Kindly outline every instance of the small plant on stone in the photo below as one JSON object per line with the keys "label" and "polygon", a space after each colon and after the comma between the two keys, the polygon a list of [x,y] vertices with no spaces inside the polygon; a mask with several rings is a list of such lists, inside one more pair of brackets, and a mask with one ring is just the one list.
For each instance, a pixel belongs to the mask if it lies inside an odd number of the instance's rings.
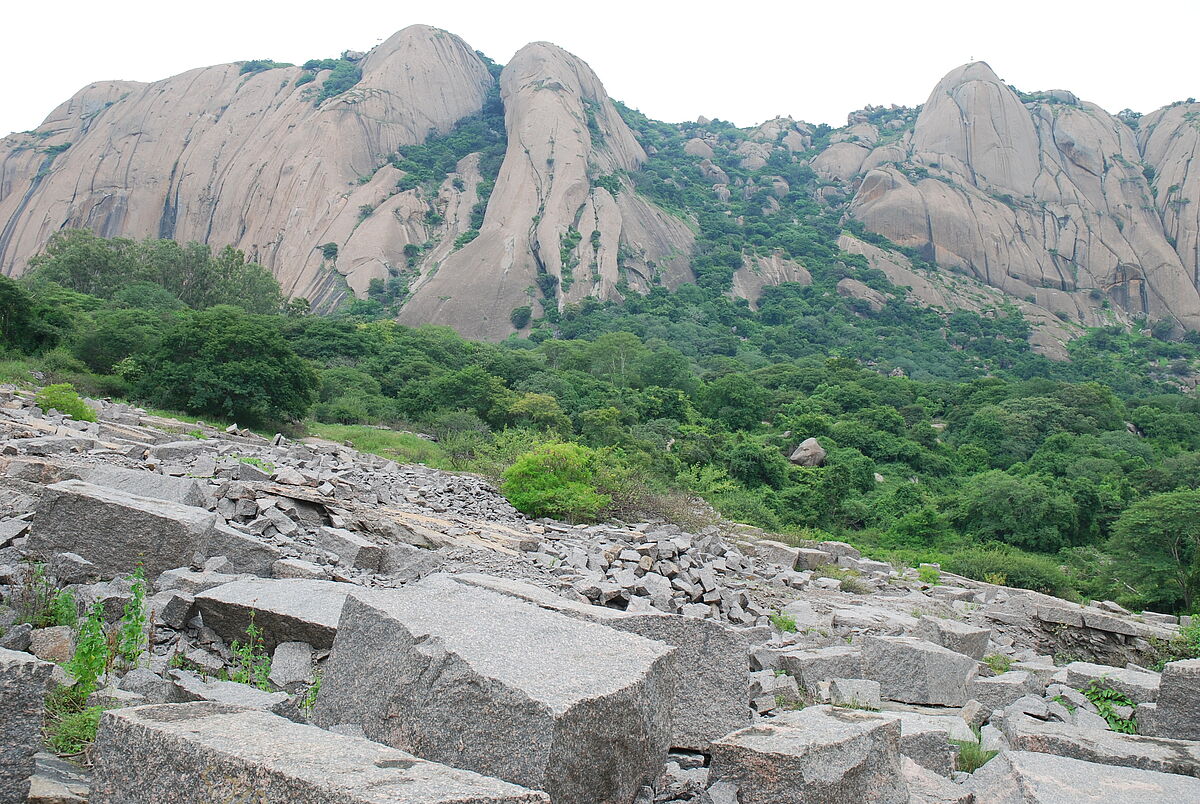
{"label": "small plant on stone", "polygon": [[797,625],[794,618],[781,612],[779,612],[770,616],[771,623],[778,631],[792,633],[797,631]]}
{"label": "small plant on stone", "polygon": [[842,580],[839,585],[840,591],[852,594],[871,594],[875,589],[868,583],[858,578],[849,577]]}
{"label": "small plant on stone", "polygon": [[27,623],[37,628],[55,624],[53,620],[52,606],[55,597],[54,586],[46,574],[45,565],[40,563],[27,563],[18,570],[16,587],[9,600],[16,611],[16,622]]}
{"label": "small plant on stone", "polygon": [[960,772],[973,773],[997,755],[999,751],[983,749],[979,732],[976,730],[976,740],[972,741],[966,740],[949,740],[959,749],[955,758],[955,768]]}
{"label": "small plant on stone", "polygon": [[117,642],[117,651],[126,668],[134,668],[147,648],[148,640],[147,634],[148,618],[145,605],[146,593],[146,582],[143,568],[139,565],[131,577],[132,585],[132,592],[130,600],[126,602],[118,627]]}
{"label": "small plant on stone", "polygon": [[300,705],[300,709],[307,718],[310,715],[315,705],[321,688],[322,678],[320,671],[316,671],[312,681]]}
{"label": "small plant on stone", "polygon": [[930,566],[922,566],[917,569],[918,578],[922,584],[932,585],[936,585],[940,583],[940,572],[937,568]]}
{"label": "small plant on stone", "polygon": [[198,428],[192,430],[187,433],[187,435],[198,440],[203,440],[207,438],[203,430]]}
{"label": "small plant on stone", "polygon": [[802,710],[806,705],[804,701],[797,699],[793,697],[780,694],[775,695],[776,708],[785,711],[795,711]]}
{"label": "small plant on stone", "polygon": [[254,613],[251,611],[249,624],[246,629],[247,639],[244,643],[235,640],[230,644],[235,666],[229,680],[253,686],[269,692],[274,689],[269,679],[271,664],[270,656],[266,652],[262,632],[254,622]]}
{"label": "small plant on stone", "polygon": [[1009,671],[1013,662],[1013,658],[996,653],[985,655],[983,662],[997,674],[1002,674]]}
{"label": "small plant on stone", "polygon": [[984,573],[984,581],[990,584],[1001,586],[1007,585],[1008,580],[1006,574],[994,572]]}
{"label": "small plant on stone", "polygon": [[50,622],[54,625],[75,628],[78,623],[78,610],[76,600],[72,590],[64,589],[56,593],[50,601],[49,612]]}
{"label": "small plant on stone", "polygon": [[44,710],[44,742],[49,749],[59,756],[77,756],[85,753],[94,741],[103,707],[87,707],[86,702],[87,696],[77,687],[60,686],[47,694]]}
{"label": "small plant on stone", "polygon": [[1134,702],[1123,694],[1106,686],[1099,680],[1093,680],[1089,686],[1081,692],[1097,708],[1098,714],[1106,720],[1113,731],[1126,734],[1137,734],[1137,723],[1133,717],[1123,717],[1116,711],[1116,707],[1134,708]]}
{"label": "small plant on stone", "polygon": [[98,600],[80,624],[75,652],[64,668],[76,681],[75,689],[85,698],[97,689],[99,680],[110,669],[111,659],[110,644],[104,625],[102,604]]}
{"label": "small plant on stone", "polygon": [[264,459],[253,456],[236,456],[239,462],[254,466],[270,474],[274,472],[276,467],[273,463]]}

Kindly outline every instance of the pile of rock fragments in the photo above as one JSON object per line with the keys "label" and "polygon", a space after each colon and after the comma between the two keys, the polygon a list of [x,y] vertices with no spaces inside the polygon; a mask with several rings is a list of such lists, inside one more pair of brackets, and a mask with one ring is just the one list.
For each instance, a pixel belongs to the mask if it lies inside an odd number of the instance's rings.
{"label": "pile of rock fragments", "polygon": [[[1039,802],[1148,801],[1200,801],[1200,660],[1172,662],[1159,673],[1145,668],[1181,626],[1173,616],[1129,612],[1107,601],[1084,605],[942,573],[892,568],[840,542],[785,545],[752,528],[723,523],[692,533],[662,521],[579,526],[522,517],[483,479],[390,462],[328,441],[296,441],[157,418],[123,405],[95,401],[99,422],[79,422],[35,408],[30,393],[0,386],[0,801],[182,802],[254,799],[302,802],[741,802]],[[134,668],[114,667],[89,702],[105,708],[95,745],[74,764],[40,753],[43,701],[50,686],[73,682],[60,666],[75,652],[71,626],[31,627],[15,611],[37,563],[47,584],[71,590],[81,612],[96,607],[114,624],[134,597],[132,574],[140,566],[149,584],[147,652]],[[1120,694],[1117,715],[1137,725],[1137,735],[1114,731],[1093,700],[1097,687]],[[238,684],[247,643],[271,659],[269,677]],[[998,752],[972,774],[963,756]]]}

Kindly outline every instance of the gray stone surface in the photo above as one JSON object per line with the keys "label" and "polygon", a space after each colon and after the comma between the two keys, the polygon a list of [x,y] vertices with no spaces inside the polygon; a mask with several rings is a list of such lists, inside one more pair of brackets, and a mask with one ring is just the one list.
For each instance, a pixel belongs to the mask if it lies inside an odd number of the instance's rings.
{"label": "gray stone surface", "polygon": [[1002,728],[1013,750],[1054,754],[1097,763],[1200,777],[1200,743],[1080,728],[1070,724],[1054,722],[1044,722],[1028,716],[1014,715],[1003,720]]}
{"label": "gray stone surface", "polygon": [[133,495],[198,507],[208,507],[209,496],[204,486],[192,478],[171,476],[150,471],[133,469],[107,464],[81,464],[69,465],[61,461],[50,462],[26,460],[12,462],[6,470],[9,476],[33,482],[50,483],[73,479]]}
{"label": "gray stone surface", "polygon": [[987,651],[991,629],[973,626],[954,620],[923,615],[920,619],[918,628],[915,635],[948,649],[971,657],[977,660],[982,660]]}
{"label": "gray stone surface", "polygon": [[1028,694],[1035,694],[1039,693],[1037,681],[1026,671],[1009,671],[993,677],[975,678],[968,686],[967,694],[969,698],[979,702],[987,712],[1001,711],[1011,703]]}
{"label": "gray stone surface", "polygon": [[420,548],[407,544],[394,544],[384,547],[381,561],[380,572],[407,583],[419,580],[442,569],[442,558],[432,550]]}
{"label": "gray stone surface", "polygon": [[0,649],[0,804],[24,802],[29,789],[29,780],[34,770],[34,755],[41,746],[42,738],[41,729],[43,713],[43,704],[53,665],[42,661],[30,654]]}
{"label": "gray stone surface", "polygon": [[127,575],[141,562],[148,577],[152,578],[169,569],[188,565],[196,553],[202,553],[217,523],[216,515],[195,507],[137,496],[72,479],[47,486],[27,546],[32,554],[48,558],[56,552],[74,552],[96,565],[96,571],[103,579]]}
{"label": "gray stone surface", "polygon": [[879,683],[871,680],[863,679],[840,679],[836,678],[829,681],[830,702],[835,705],[859,708],[879,709],[881,702],[881,689]]}
{"label": "gray stone surface", "polygon": [[117,683],[117,688],[121,691],[133,693],[141,696],[147,704],[176,703],[187,700],[172,682],[145,668],[136,668],[127,672]]}
{"label": "gray stone surface", "polygon": [[1172,804],[1200,801],[1200,779],[1130,768],[1101,765],[1076,759],[1022,751],[1012,751],[997,756],[973,774],[968,786],[979,804],[1123,804],[1137,802]]}
{"label": "gray stone surface", "polygon": [[178,691],[180,701],[209,701],[252,709],[277,712],[288,700],[288,695],[283,692],[268,692],[246,684],[229,681],[204,679],[198,674],[189,670],[173,669],[170,673],[171,679]]}
{"label": "gray stone surface", "polygon": [[1157,673],[1132,670],[1085,662],[1077,661],[1065,665],[1066,683],[1070,686],[1081,690],[1085,689],[1094,681],[1120,692],[1130,698],[1134,704],[1157,701],[1161,677]]}
{"label": "gray stone surface", "polygon": [[793,651],[779,655],[779,664],[782,669],[795,677],[800,687],[811,694],[818,693],[820,682],[835,678],[863,678],[862,653],[860,649],[847,646],[835,646],[826,648]]}
{"label": "gray stone surface", "polygon": [[943,776],[949,776],[953,768],[953,753],[949,740],[975,741],[975,737],[969,726],[962,718],[952,715],[934,715],[917,712],[905,712],[883,711],[878,714],[885,719],[898,721],[901,728],[900,752],[924,767]]}
{"label": "gray stone surface", "polygon": [[278,645],[272,655],[270,679],[273,683],[281,687],[287,687],[294,684],[309,684],[313,678],[313,647],[305,642],[286,642]]}
{"label": "gray stone surface", "polygon": [[537,586],[479,574],[452,575],[457,582],[474,584],[522,599],[544,608],[665,643],[676,648],[674,663],[676,677],[671,707],[673,716],[672,747],[704,750],[711,740],[750,724],[750,711],[747,705],[749,682],[748,644],[744,637],[719,622],[654,611],[631,613],[569,600]]}
{"label": "gray stone surface", "polygon": [[902,759],[902,774],[910,795],[910,804],[974,804],[975,800],[971,791],[926,768],[905,755]]}
{"label": "gray stone surface", "polygon": [[1154,735],[1189,740],[1200,740],[1200,658],[1168,663],[1163,668],[1156,711],[1154,717],[1155,728]]}
{"label": "gray stone surface", "polygon": [[714,741],[711,750],[710,781],[736,784],[739,804],[827,804],[833,802],[903,803],[910,801],[900,766],[900,726],[873,713],[828,706],[814,706],[764,721]]}
{"label": "gray stone surface", "polygon": [[969,657],[915,637],[867,637],[863,644],[864,676],[881,683],[883,698],[907,703],[961,706],[968,700],[967,685],[974,679],[977,672],[976,662]]}
{"label": "gray stone surface", "polygon": [[549,792],[557,804],[632,800],[640,787],[657,777],[670,742],[675,648],[546,609],[513,597],[437,575],[395,591],[364,590],[347,597],[333,650],[326,664],[313,719],[318,725],[359,724],[369,738],[424,756]]}
{"label": "gray stone surface", "polygon": [[246,641],[246,631],[253,611],[255,624],[261,631],[266,650],[272,652],[282,642],[303,641],[318,649],[326,649],[332,646],[344,602],[348,593],[358,588],[351,584],[314,580],[249,578],[228,583],[197,594],[194,600],[205,624],[227,641]]}
{"label": "gray stone surface", "polygon": [[38,753],[35,758],[35,772],[30,781],[28,804],[86,804],[89,795],[90,783],[90,772],[76,764],[45,753]]}
{"label": "gray stone surface", "polygon": [[209,534],[205,547],[204,555],[212,557],[221,556],[228,558],[230,563],[229,570],[238,573],[248,573],[269,578],[274,563],[280,559],[283,554],[278,548],[240,531],[225,524],[218,523]]}
{"label": "gray stone surface", "polygon": [[516,804],[549,803],[547,794],[423,760],[396,749],[290,721],[276,715],[222,704],[202,702],[117,710],[104,713],[93,753],[95,762],[91,804],[193,804],[197,802],[288,802],[292,804]]}
{"label": "gray stone surface", "polygon": [[348,530],[340,528],[322,527],[316,534],[317,547],[334,554],[347,566],[379,573],[383,559],[383,549],[368,539]]}

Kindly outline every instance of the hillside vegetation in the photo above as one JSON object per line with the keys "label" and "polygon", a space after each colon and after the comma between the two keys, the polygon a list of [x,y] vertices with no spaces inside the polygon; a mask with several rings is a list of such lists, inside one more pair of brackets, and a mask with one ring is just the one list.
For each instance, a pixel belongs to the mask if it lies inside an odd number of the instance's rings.
{"label": "hillside vegetation", "polygon": [[[37,368],[46,382],[69,382],[86,393],[121,397],[244,425],[273,426],[306,420],[315,432],[396,458],[491,475],[524,511],[583,520],[648,512],[678,518],[698,516],[689,499],[702,498],[725,516],[798,538],[838,537],[899,561],[939,560],[951,572],[1064,594],[1111,598],[1139,607],[1180,611],[1195,606],[1200,485],[1200,401],[1162,380],[1164,363],[1197,360],[1195,345],[1099,329],[1073,343],[1074,362],[1057,364],[1029,353],[1017,314],[996,320],[958,312],[936,327],[926,311],[894,300],[875,314],[821,285],[767,288],[759,311],[701,284],[632,297],[623,305],[589,302],[566,308],[554,336],[492,344],[467,341],[445,327],[406,328],[384,319],[379,303],[359,300],[332,317],[309,316],[301,302],[282,307],[278,288],[239,253],[160,242],[107,241],[82,232],[66,232],[24,281],[0,280],[0,326],[7,379],[25,380]],[[793,466],[787,458],[800,441],[815,436],[828,454],[823,466]],[[433,434],[437,443],[392,429]]]}

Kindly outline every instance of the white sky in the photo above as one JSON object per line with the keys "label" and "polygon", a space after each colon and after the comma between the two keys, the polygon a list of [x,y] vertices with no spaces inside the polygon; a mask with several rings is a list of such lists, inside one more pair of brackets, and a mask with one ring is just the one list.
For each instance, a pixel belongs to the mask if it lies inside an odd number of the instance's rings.
{"label": "white sky", "polygon": [[1200,93],[1200,67],[1195,63],[1200,4],[1192,0],[1141,0],[1133,5],[1105,0],[953,0],[851,0],[734,2],[594,0],[588,3],[499,0],[426,3],[339,0],[272,2],[213,0],[198,3],[134,0],[56,0],[45,3],[5,3],[0,39],[6,74],[0,94],[0,133],[34,128],[56,106],[84,85],[99,79],[158,80],[194,67],[259,57],[291,62],[336,55],[346,48],[365,50],[408,24],[423,23],[447,29],[502,64],[527,41],[550,40],[589,62],[613,96],[660,120],[682,121],[704,114],[747,126],[777,115],[841,126],[847,113],[868,104],[922,104],[939,78],[955,66],[973,59],[988,61],[1002,78],[1026,91],[1065,87],[1113,112],[1129,107],[1142,112]]}

